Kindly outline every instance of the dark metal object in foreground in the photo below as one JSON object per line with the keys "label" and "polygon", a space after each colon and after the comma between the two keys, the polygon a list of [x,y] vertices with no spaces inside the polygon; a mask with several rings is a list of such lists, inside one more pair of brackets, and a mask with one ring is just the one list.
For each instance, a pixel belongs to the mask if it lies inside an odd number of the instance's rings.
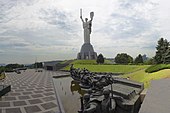
{"label": "dark metal object in foreground", "polygon": [[11,86],[9,84],[8,86],[4,85],[0,85],[0,97],[11,91]]}
{"label": "dark metal object in foreground", "polygon": [[102,87],[108,86],[108,85],[113,83],[113,78],[109,75],[97,75],[93,73],[86,69],[80,70],[82,69],[77,69],[73,68],[73,64],[70,68],[70,72],[71,76],[75,81],[79,82],[79,85],[83,88],[87,89],[92,88],[90,89],[100,90],[104,88]]}
{"label": "dark metal object in foreground", "polygon": [[[70,73],[72,78],[76,81],[78,82],[81,87],[81,88],[86,90],[90,96],[90,98],[89,102],[84,103],[82,108],[84,109],[82,110],[80,110],[79,113],[99,113],[99,111],[102,111],[102,113],[108,113],[106,112],[113,113],[138,113],[139,110],[141,105],[140,93],[143,91],[144,87],[143,83],[136,82],[132,81],[122,78],[115,78],[110,75],[106,75],[100,76],[93,73],[92,73],[86,69],[84,69],[82,70],[73,68],[73,64],[70,69]],[[104,95],[105,90],[109,90],[109,96],[105,96],[105,93]],[[105,103],[111,103],[109,104],[103,104],[101,103],[107,99],[104,97],[107,97],[108,101]]]}
{"label": "dark metal object in foreground", "polygon": [[113,85],[113,89],[111,89],[111,93],[113,94],[113,97],[116,101],[116,110],[117,112],[115,113],[138,113],[139,110],[142,102],[141,103],[140,94],[143,90],[144,89],[144,85],[141,83],[136,82],[125,79],[114,79],[115,83]]}

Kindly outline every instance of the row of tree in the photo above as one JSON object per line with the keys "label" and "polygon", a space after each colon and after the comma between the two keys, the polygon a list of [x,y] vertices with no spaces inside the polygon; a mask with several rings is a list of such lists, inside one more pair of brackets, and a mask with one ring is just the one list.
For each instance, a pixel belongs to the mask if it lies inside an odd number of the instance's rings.
{"label": "row of tree", "polygon": [[158,43],[156,47],[156,52],[154,57],[147,60],[143,58],[146,58],[146,55],[145,57],[140,54],[136,57],[134,61],[133,62],[133,58],[129,55],[125,53],[117,54],[117,56],[115,58],[115,62],[119,64],[127,64],[129,63],[140,64],[144,63],[145,60],[145,64],[170,64],[170,42],[167,41],[169,40],[162,38],[160,38],[157,43]]}
{"label": "row of tree", "polygon": [[41,62],[37,62],[33,64],[33,68],[43,68],[43,63]]}
{"label": "row of tree", "polygon": [[[126,53],[120,53],[119,55],[118,53],[114,59],[115,63],[120,64],[140,64],[145,63],[143,62],[148,60],[148,59],[145,54],[144,56],[143,54],[143,57],[140,53],[135,59],[132,58],[134,57],[132,57]],[[99,54],[96,61],[98,64],[103,64],[104,62],[104,58],[102,54]]]}
{"label": "row of tree", "polygon": [[117,56],[115,58],[115,63],[120,64],[133,64],[131,63],[136,64],[140,64],[144,63],[144,60],[141,54],[140,54],[134,59],[132,58],[134,57],[132,57],[126,53],[119,53],[121,54],[117,54]]}
{"label": "row of tree", "polygon": [[[136,64],[140,64],[144,63],[145,60],[145,64],[169,64],[170,62],[170,42],[167,41],[167,39],[161,38],[158,41],[158,43],[156,47],[156,52],[154,57],[149,59],[150,60],[146,59],[146,55],[143,55],[143,56],[140,54],[134,59],[129,55],[126,53],[121,53],[117,54],[114,60],[115,60],[115,63],[120,64],[132,64],[130,63]],[[96,61],[97,61],[98,64],[100,64],[104,63],[104,58],[102,54],[99,54]]]}
{"label": "row of tree", "polygon": [[8,72],[12,71],[17,68],[25,68],[23,67],[32,68],[43,68],[43,63],[41,62],[37,62],[28,66],[24,66],[23,64],[8,64],[5,66],[0,66],[0,72],[4,72],[4,71]]}
{"label": "row of tree", "polygon": [[13,71],[13,69],[19,68],[23,68],[25,66],[22,64],[8,64],[5,66],[0,66],[0,72],[7,71],[8,72]]}

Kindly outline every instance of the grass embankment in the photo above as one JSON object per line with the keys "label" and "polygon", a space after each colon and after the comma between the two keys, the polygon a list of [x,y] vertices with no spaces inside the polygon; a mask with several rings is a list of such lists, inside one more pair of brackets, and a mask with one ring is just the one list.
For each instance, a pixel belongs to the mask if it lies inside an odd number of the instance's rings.
{"label": "grass embankment", "polygon": [[[170,63],[169,65],[163,64],[151,66],[150,67],[147,65],[114,65],[112,64],[111,66],[111,62],[109,60],[105,61],[105,63],[101,65],[98,65],[95,60],[76,60],[71,63],[75,65],[73,66],[76,68],[81,68],[81,69],[85,68],[93,72],[104,72],[121,73],[125,73],[125,74],[121,76],[126,78],[128,77],[132,80],[145,83],[144,84],[145,88],[148,88],[150,85],[150,81],[165,78],[169,78],[170,76]],[[68,66],[63,69],[65,70],[69,70],[70,66]],[[146,73],[145,71],[146,68]],[[162,70],[163,69],[165,70]],[[151,73],[152,72],[154,73]]]}
{"label": "grass embankment", "polygon": [[[76,60],[71,63],[75,65],[73,66],[76,68],[81,68],[81,69],[85,68],[93,72],[105,72],[120,73],[129,73],[134,72],[139,70],[144,69],[149,66],[145,65],[114,65],[112,64],[111,66],[111,61],[107,60],[106,60],[104,64],[100,65],[97,64],[95,60]],[[70,69],[70,65],[66,67],[65,66],[64,70],[68,70]]]}
{"label": "grass embankment", "polygon": [[59,64],[64,64],[68,62],[70,60],[66,60],[59,62]]}
{"label": "grass embankment", "polygon": [[126,77],[125,78],[129,77],[130,80],[138,81],[139,82],[143,82],[146,89],[147,88],[150,86],[150,82],[153,80],[155,80],[165,78],[169,78],[170,76],[170,69],[163,69],[165,70],[161,70],[157,72],[151,73],[146,73],[145,70],[141,70],[133,73],[123,75],[122,77]]}
{"label": "grass embankment", "polygon": [[145,72],[150,73],[156,72],[160,70],[166,69],[170,69],[170,64],[160,64],[156,65],[153,65],[146,69]]}

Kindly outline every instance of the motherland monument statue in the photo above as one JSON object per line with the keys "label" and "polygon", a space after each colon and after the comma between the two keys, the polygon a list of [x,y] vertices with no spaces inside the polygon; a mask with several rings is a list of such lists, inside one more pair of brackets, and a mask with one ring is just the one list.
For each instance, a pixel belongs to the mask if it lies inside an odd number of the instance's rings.
{"label": "motherland monument statue", "polygon": [[92,31],[91,28],[92,30],[91,26],[92,28],[92,21],[94,16],[94,12],[90,12],[90,19],[88,22],[88,18],[85,18],[85,22],[83,19],[82,14],[82,9],[80,9],[80,18],[83,24],[84,34],[84,44],[82,45],[80,53],[78,53],[77,58],[78,59],[96,59],[97,57],[97,53],[95,52],[94,51],[93,47],[90,42],[90,35]]}
{"label": "motherland monument statue", "polygon": [[90,15],[91,20],[88,21],[88,18],[85,18],[85,21],[83,20],[82,15],[82,10],[80,10],[81,14],[80,12],[80,19],[81,19],[83,23],[84,35],[84,43],[90,43],[90,36],[91,32],[92,22],[94,14],[94,12],[91,12]]}

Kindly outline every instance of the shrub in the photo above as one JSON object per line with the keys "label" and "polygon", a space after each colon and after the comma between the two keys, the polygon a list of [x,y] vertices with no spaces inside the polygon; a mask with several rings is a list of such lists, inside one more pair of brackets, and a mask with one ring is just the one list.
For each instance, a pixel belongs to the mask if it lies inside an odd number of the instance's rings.
{"label": "shrub", "polygon": [[170,65],[166,64],[159,64],[157,65],[153,65],[149,67],[145,70],[145,72],[150,73],[159,71],[163,69],[170,69]]}
{"label": "shrub", "polygon": [[104,58],[102,54],[99,54],[97,57],[97,61],[96,59],[97,64],[103,64],[104,62]]}

